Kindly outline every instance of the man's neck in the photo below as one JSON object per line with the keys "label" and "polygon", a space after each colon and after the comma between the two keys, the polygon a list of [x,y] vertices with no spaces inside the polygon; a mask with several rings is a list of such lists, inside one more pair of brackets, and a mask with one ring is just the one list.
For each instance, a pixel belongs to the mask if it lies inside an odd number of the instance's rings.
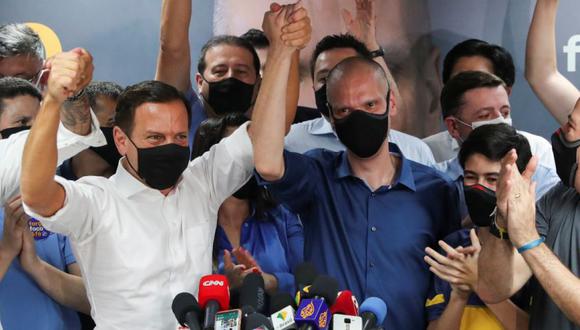
{"label": "man's neck", "polygon": [[347,150],[347,157],[353,173],[357,177],[363,180],[368,184],[372,191],[375,191],[383,186],[391,185],[395,179],[399,168],[400,168],[400,159],[390,154],[388,147],[388,142],[385,142],[377,154],[370,158],[359,158],[351,152]]}

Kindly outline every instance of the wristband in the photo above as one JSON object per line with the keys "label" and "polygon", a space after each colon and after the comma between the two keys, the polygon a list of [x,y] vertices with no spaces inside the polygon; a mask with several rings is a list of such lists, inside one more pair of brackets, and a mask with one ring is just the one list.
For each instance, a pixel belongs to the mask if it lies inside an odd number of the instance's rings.
{"label": "wristband", "polygon": [[497,237],[497,238],[505,240],[510,240],[507,230],[497,225],[496,221],[497,213],[497,207],[494,211],[494,219],[491,224],[489,229],[490,233]]}
{"label": "wristband", "polygon": [[521,254],[524,252],[534,248],[542,244],[545,240],[545,238],[543,237],[541,237],[537,239],[529,242],[525,244],[518,248],[517,247],[517,252]]}
{"label": "wristband", "polygon": [[376,50],[370,52],[372,58],[375,58],[384,56],[385,53],[383,48],[382,47],[378,47],[380,48]]}

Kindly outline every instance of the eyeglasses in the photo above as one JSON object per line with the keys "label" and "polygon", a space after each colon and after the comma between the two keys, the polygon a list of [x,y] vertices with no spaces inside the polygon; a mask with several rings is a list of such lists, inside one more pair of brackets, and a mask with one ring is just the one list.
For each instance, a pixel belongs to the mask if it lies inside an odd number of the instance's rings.
{"label": "eyeglasses", "polygon": [[[50,70],[45,68],[40,70],[31,77],[26,77],[21,75],[13,76],[16,78],[24,79],[32,84],[36,87],[39,88],[40,83],[41,83],[50,71]],[[0,75],[0,78],[4,78],[5,76]]]}

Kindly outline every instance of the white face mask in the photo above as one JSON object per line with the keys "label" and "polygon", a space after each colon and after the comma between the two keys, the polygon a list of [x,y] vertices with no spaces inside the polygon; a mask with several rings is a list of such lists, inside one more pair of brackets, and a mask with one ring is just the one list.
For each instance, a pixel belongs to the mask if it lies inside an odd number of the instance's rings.
{"label": "white face mask", "polygon": [[479,121],[472,122],[472,126],[471,124],[472,130],[485,125],[502,124],[506,124],[510,126],[512,126],[512,121],[511,117],[504,118],[503,116],[500,116],[494,119]]}

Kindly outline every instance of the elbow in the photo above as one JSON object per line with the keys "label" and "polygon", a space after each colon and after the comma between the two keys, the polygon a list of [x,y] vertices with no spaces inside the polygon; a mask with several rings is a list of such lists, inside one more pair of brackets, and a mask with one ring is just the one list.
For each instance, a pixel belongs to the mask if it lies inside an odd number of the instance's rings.
{"label": "elbow", "polygon": [[256,161],[255,166],[256,171],[260,176],[262,178],[267,181],[276,181],[282,178],[284,174],[284,168],[283,164],[278,164],[275,162],[269,161]]}
{"label": "elbow", "polygon": [[495,290],[494,290],[487,285],[481,285],[484,284],[480,281],[478,284],[477,295],[479,298],[487,304],[496,304],[501,302],[509,298],[508,296],[504,296],[499,294],[500,293]]}

